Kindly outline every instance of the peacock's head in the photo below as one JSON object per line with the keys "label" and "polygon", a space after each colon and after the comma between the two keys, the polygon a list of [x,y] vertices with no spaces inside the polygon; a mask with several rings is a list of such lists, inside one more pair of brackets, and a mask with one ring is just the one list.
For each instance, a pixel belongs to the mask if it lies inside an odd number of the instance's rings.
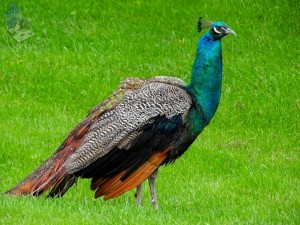
{"label": "peacock's head", "polygon": [[202,17],[200,17],[198,23],[198,30],[200,33],[202,29],[210,27],[208,28],[210,28],[209,32],[210,34],[215,40],[220,39],[225,36],[229,34],[235,34],[235,32],[228,27],[224,22],[216,21],[217,22],[204,21],[203,22]]}

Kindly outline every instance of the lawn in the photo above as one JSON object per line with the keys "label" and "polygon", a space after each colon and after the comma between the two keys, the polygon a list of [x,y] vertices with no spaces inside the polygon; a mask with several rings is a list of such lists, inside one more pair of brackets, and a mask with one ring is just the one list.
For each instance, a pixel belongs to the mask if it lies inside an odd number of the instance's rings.
{"label": "lawn", "polygon": [[[0,7],[3,16],[0,22],[0,90],[0,224],[298,224],[300,220],[300,71],[299,7],[297,1],[239,1],[180,1],[168,0],[146,1],[142,0],[130,1],[56,1],[52,0],[42,1],[15,1],[29,20],[34,36],[20,43],[16,42],[6,30],[4,14],[8,2],[2,0]],[[2,194],[40,165],[61,143],[75,125],[83,119],[89,110],[112,92],[125,77],[149,78],[158,75],[174,76],[189,81],[197,40],[202,34],[197,33],[196,26],[199,15],[211,20],[225,21],[238,35],[223,38],[223,86],[221,103],[214,119],[185,154],[171,166],[161,168],[157,181],[160,210],[154,210],[150,203],[149,191],[146,184],[142,208],[136,207],[133,190],[114,200],[93,199],[88,180],[80,180],[62,199],[51,199],[27,197],[10,197]]]}

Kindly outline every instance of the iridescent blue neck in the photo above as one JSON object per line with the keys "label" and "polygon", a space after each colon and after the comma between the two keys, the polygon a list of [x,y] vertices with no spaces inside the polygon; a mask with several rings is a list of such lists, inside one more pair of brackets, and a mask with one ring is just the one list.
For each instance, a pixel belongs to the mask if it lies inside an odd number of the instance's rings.
{"label": "iridescent blue neck", "polygon": [[195,101],[202,109],[208,122],[211,120],[216,111],[219,104],[221,91],[222,75],[222,56],[221,41],[214,39],[208,31],[199,41],[197,47],[197,51],[196,55],[192,69],[192,78],[190,83],[187,87]]}

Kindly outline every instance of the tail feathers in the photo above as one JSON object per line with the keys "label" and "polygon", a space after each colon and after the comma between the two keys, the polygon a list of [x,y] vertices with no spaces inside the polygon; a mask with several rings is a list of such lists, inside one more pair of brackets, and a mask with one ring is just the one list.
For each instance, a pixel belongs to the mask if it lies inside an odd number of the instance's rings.
{"label": "tail feathers", "polygon": [[63,165],[67,157],[62,157],[60,153],[56,153],[46,161],[39,167],[33,172],[23,180],[10,190],[4,193],[10,195],[26,195],[39,196],[51,189],[50,193],[48,197],[61,196],[76,182],[77,178],[73,175],[68,174],[65,169]]}
{"label": "tail feathers", "polygon": [[67,138],[52,156],[34,171],[23,180],[10,190],[5,193],[11,195],[26,195],[39,196],[49,190],[50,190],[48,197],[62,196],[77,180],[77,177],[71,174],[68,174],[64,166],[64,164],[68,157],[83,143],[84,137],[88,132],[89,128],[93,121],[90,117],[94,116],[91,115],[78,125],[73,130]]}
{"label": "tail feathers", "polygon": [[76,183],[78,178],[73,175],[69,175],[68,173],[61,181],[62,182],[57,182],[54,187],[53,187],[48,195],[48,197],[62,197],[73,184]]}

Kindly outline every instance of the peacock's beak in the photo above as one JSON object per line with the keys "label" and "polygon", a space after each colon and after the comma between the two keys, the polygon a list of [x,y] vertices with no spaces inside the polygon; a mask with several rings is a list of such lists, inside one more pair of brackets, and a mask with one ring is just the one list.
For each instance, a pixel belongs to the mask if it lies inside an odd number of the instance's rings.
{"label": "peacock's beak", "polygon": [[237,35],[236,34],[232,29],[231,29],[227,27],[224,32],[226,35],[231,34]]}

